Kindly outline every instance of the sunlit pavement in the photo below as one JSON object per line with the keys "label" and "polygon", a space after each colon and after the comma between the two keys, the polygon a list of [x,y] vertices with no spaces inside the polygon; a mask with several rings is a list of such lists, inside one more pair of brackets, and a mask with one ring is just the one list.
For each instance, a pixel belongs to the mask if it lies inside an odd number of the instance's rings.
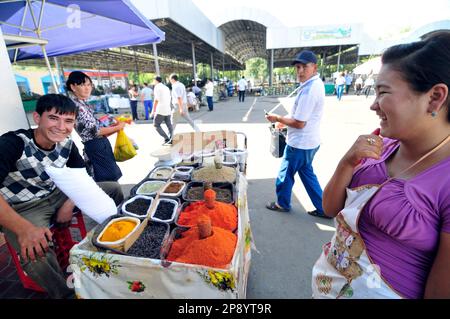
{"label": "sunlit pavement", "polygon": [[[202,131],[221,130],[233,130],[246,133],[248,140],[248,162],[247,177],[249,181],[248,201],[252,230],[257,251],[252,252],[251,268],[247,288],[247,298],[311,298],[311,272],[313,264],[320,254],[322,245],[331,239],[334,221],[308,216],[305,211],[314,209],[298,177],[293,192],[292,203],[293,207],[290,213],[280,213],[267,210],[264,206],[267,201],[275,199],[274,185],[281,159],[274,158],[269,151],[271,137],[263,110],[270,110],[281,100],[276,97],[261,97],[247,96],[244,103],[239,103],[237,96],[215,104],[213,112],[208,112],[205,106],[198,111],[190,114]],[[369,108],[373,95],[367,99],[363,96],[344,95],[341,101],[337,101],[336,96],[327,96],[322,124],[322,144],[315,158],[313,166],[323,188],[331,176],[339,160],[353,143],[358,135],[372,132],[378,125],[379,119]],[[151,152],[161,147],[163,140],[157,133],[150,121],[138,121],[138,123],[127,126],[124,131],[139,145],[138,155],[134,158],[119,164],[124,176],[119,180],[126,194],[130,188],[143,179],[154,166],[157,159],[150,156]],[[9,281],[1,283],[9,288],[1,298],[38,298],[37,294],[24,292],[9,269]],[[284,104],[274,112],[286,115],[287,107],[292,103],[292,99],[281,99]],[[177,133],[192,131],[188,124],[180,123],[177,127]],[[74,132],[73,136],[78,148],[83,149],[79,138]],[[110,141],[114,146],[115,136],[111,136]]]}

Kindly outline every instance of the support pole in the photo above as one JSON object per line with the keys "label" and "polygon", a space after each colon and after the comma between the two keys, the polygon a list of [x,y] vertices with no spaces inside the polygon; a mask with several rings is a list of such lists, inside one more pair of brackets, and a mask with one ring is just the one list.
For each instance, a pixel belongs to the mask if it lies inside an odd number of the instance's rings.
{"label": "support pole", "polygon": [[106,52],[106,59],[107,71],[109,82],[109,89],[111,92],[112,88],[112,84],[110,72],[109,59],[108,53],[106,50],[105,54]]}
{"label": "support pole", "polygon": [[195,50],[195,46],[194,42],[191,42],[192,52],[192,58],[193,72],[194,84],[197,84],[197,74],[196,65]]}
{"label": "support pole", "polygon": [[153,43],[153,53],[155,60],[155,72],[157,76],[160,76],[160,72],[158,56],[157,47],[156,43]]}
{"label": "support pole", "polygon": [[338,59],[337,62],[337,71],[339,72],[340,65],[341,49],[341,45],[339,45]]}
{"label": "support pole", "polygon": [[62,92],[61,88],[63,87],[65,79],[64,74],[64,72],[61,65],[59,63],[57,57],[55,57],[53,58],[55,66],[55,67],[57,71],[57,74],[59,85],[60,83],[59,88],[60,88],[58,93],[62,93],[61,90]]}
{"label": "support pole", "polygon": [[211,59],[211,65],[210,76],[213,81],[214,78],[214,66],[213,61],[214,63],[213,58],[213,54],[212,52],[210,53]]}
{"label": "support pole", "polygon": [[41,49],[43,53],[45,61],[51,77],[52,83],[55,93],[59,93],[59,91],[57,85],[55,81],[54,75],[49,61],[45,47],[45,45],[41,45]]}
{"label": "support pole", "polygon": [[[134,53],[135,63],[135,70],[137,78],[137,81],[135,82],[139,82],[139,71],[137,57],[136,51],[137,50],[133,49]],[[133,84],[138,84],[134,82]]]}
{"label": "support pole", "polygon": [[324,50],[322,59],[321,72],[321,76],[324,77],[325,64],[326,58],[326,50],[325,52]]}
{"label": "support pole", "polygon": [[270,52],[269,70],[269,87],[273,88],[273,74],[274,56],[274,49],[271,49]]}

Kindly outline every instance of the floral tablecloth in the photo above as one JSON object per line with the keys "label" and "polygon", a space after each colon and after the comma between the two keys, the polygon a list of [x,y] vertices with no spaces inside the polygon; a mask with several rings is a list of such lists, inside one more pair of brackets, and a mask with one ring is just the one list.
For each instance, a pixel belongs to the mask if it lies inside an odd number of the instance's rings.
{"label": "floral tablecloth", "polygon": [[247,179],[240,173],[237,183],[238,228],[237,233],[238,239],[236,249],[231,263],[227,269],[219,269],[196,265],[173,262],[169,263],[154,259],[140,258],[123,255],[100,252],[91,243],[92,232],[81,242],[73,247],[70,254],[71,269],[73,273],[73,283],[77,297],[82,298],[202,298],[217,298],[230,299],[245,298],[247,281],[250,266],[252,238],[247,203]]}

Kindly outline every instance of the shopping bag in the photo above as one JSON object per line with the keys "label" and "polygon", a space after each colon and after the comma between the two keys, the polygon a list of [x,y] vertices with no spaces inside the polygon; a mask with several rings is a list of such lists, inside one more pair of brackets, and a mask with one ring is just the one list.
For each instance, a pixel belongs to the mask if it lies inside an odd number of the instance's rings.
{"label": "shopping bag", "polygon": [[137,153],[132,143],[127,136],[123,130],[121,130],[117,133],[117,137],[114,149],[114,156],[116,160],[116,161],[120,162],[125,161],[134,157]]}
{"label": "shopping bag", "polygon": [[286,142],[287,128],[281,129],[282,130],[276,129],[274,125],[270,125],[271,138],[270,152],[275,158],[279,158],[283,157],[284,151],[286,146]]}

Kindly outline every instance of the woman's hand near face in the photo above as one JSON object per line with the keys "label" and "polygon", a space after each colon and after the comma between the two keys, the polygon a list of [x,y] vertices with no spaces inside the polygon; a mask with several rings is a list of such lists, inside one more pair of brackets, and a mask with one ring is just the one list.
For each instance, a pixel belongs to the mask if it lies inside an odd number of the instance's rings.
{"label": "woman's hand near face", "polygon": [[381,155],[383,147],[383,141],[381,137],[377,135],[372,134],[368,135],[362,135],[358,137],[358,138],[352,146],[347,152],[341,160],[342,165],[347,165],[353,168],[357,166],[364,158],[368,158],[379,159]]}

